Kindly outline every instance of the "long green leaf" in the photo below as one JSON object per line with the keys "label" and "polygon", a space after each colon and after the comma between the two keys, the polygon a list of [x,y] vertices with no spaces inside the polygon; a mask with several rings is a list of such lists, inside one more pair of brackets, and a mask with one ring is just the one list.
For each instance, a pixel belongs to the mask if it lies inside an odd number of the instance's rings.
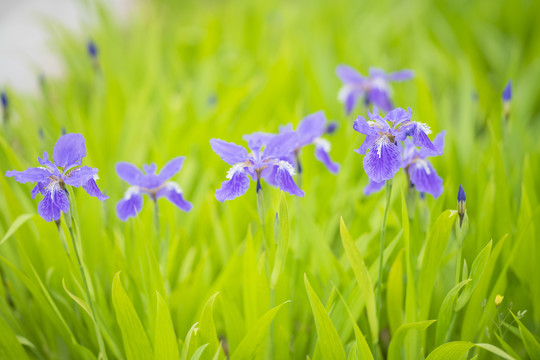
{"label": "long green leaf", "polygon": [[6,233],[0,241],[0,245],[1,245],[11,237],[24,223],[31,219],[36,215],[34,214],[22,214],[17,217],[11,224]]}
{"label": "long green leaf", "polygon": [[540,359],[540,345],[534,336],[523,324],[511,311],[511,314],[515,320],[518,325],[520,332],[521,337],[524,344],[527,352],[532,359]]}
{"label": "long green leaf", "polygon": [[445,297],[441,305],[437,319],[436,340],[436,344],[439,345],[445,342],[446,340],[452,319],[455,313],[454,308],[454,304],[458,295],[460,290],[467,284],[472,280],[468,279],[459,283],[452,288]]}
{"label": "long green leaf", "polygon": [[489,242],[481,251],[477,256],[473,263],[470,274],[470,279],[473,280],[466,285],[458,299],[456,304],[455,311],[459,311],[466,305],[470,298],[473,292],[481,278],[485,267],[488,261],[492,246],[492,241]]}
{"label": "long green leaf", "polygon": [[154,359],[157,360],[178,359],[179,357],[178,341],[175,333],[172,321],[167,304],[159,292],[156,292],[157,300],[157,304],[156,319],[154,335]]}
{"label": "long green leaf", "polygon": [[408,323],[402,324],[397,330],[392,339],[389,346],[388,353],[388,360],[397,360],[402,358],[401,350],[403,347],[405,337],[409,331],[414,330],[424,330],[437,320],[429,320],[420,322]]}

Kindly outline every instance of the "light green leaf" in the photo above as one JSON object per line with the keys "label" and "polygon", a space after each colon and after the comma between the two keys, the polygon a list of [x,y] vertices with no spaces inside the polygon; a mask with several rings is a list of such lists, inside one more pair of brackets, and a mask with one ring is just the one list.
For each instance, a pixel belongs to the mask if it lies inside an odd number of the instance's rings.
{"label": "light green leaf", "polygon": [[208,350],[202,356],[203,359],[211,359],[213,355],[219,348],[219,342],[215,326],[213,315],[213,306],[216,298],[219,293],[219,291],[209,298],[204,307],[201,314],[198,331],[196,332],[196,336],[199,345],[208,344]]}
{"label": "light green leaf", "polygon": [[209,345],[208,343],[203,345],[202,345],[198,348],[195,351],[191,357],[190,360],[199,360],[201,357],[204,351]]}
{"label": "light green leaf", "polygon": [[179,355],[178,344],[172,321],[167,304],[159,292],[156,291],[157,301],[156,319],[154,337],[154,360],[178,359]]}
{"label": "light green leaf", "polygon": [[307,278],[306,274],[304,274],[304,282],[315,320],[318,337],[318,347],[323,359],[346,360],[346,355],[344,349],[338,334],[325,308],[311,286]]}
{"label": "light green leaf", "polygon": [[0,359],[14,359],[21,360],[28,359],[27,355],[17,337],[8,324],[3,318],[4,317],[0,316]]}
{"label": "light green leaf", "polygon": [[198,329],[198,322],[196,322],[196,323],[192,325],[186,336],[184,343],[182,345],[182,351],[180,356],[180,360],[186,360],[188,355],[192,337],[194,332]]}
{"label": "light green leaf", "polygon": [[276,285],[282,270],[286,262],[287,255],[289,243],[289,224],[288,209],[286,199],[284,192],[281,192],[280,206],[279,211],[279,223],[280,233],[279,240],[277,246],[277,250],[275,256],[275,260],[273,270],[271,276],[270,286],[273,290]]}
{"label": "light green leaf", "polygon": [[290,303],[287,301],[266,312],[248,331],[231,357],[231,360],[248,359],[252,359],[256,356],[257,351],[265,342],[268,331],[273,320],[283,305]]}
{"label": "light green leaf", "polygon": [[340,230],[342,241],[345,251],[350,263],[365,301],[367,314],[371,332],[372,339],[377,342],[378,336],[378,323],[376,314],[375,297],[369,273],[361,255],[346,227],[341,217],[340,222]]}
{"label": "light green leaf", "polygon": [[397,329],[401,324],[403,320],[403,308],[402,310],[404,293],[403,286],[403,251],[400,251],[395,260],[389,272],[387,283],[386,298],[388,318],[390,326],[391,334],[394,334]]}
{"label": "light green leaf", "polygon": [[518,325],[520,332],[522,340],[525,346],[525,348],[531,359],[540,359],[540,345],[534,336],[522,323],[511,311],[511,314],[515,320]]}
{"label": "light green leaf", "polygon": [[504,359],[511,360],[515,360],[515,358],[511,356],[499,348],[491,344],[483,343],[477,343],[476,346],[483,349],[488,351]]}
{"label": "light green leaf", "polygon": [[485,267],[488,261],[492,246],[492,241],[490,241],[481,251],[477,256],[472,265],[470,276],[471,282],[466,285],[458,299],[456,305],[455,310],[456,312],[462,309],[466,305],[470,298],[481,277]]}
{"label": "light green leaf", "polygon": [[454,304],[458,295],[460,290],[467,284],[472,280],[470,278],[459,283],[452,288],[448,293],[444,299],[441,305],[437,319],[438,319],[437,327],[436,332],[436,344],[439,345],[445,342],[447,337],[451,322],[454,315]]}
{"label": "light green leaf", "polygon": [[426,360],[454,360],[463,358],[474,345],[473,343],[462,341],[455,341],[446,343],[438,347],[429,354]]}
{"label": "light green leaf", "polygon": [[112,295],[114,307],[116,311],[117,321],[121,331],[127,360],[146,360],[154,358],[148,337],[131,301],[122,286],[120,279],[120,272],[117,272],[113,280]]}
{"label": "light green leaf", "polygon": [[402,357],[401,350],[403,347],[405,337],[409,331],[414,330],[424,330],[437,320],[428,320],[419,322],[409,323],[402,324],[397,330],[392,339],[389,346],[388,353],[388,360],[401,359]]}
{"label": "light green leaf", "polygon": [[0,242],[0,246],[1,245],[11,237],[22,225],[36,215],[34,214],[22,214],[17,217],[12,223],[8,229],[6,233]]}

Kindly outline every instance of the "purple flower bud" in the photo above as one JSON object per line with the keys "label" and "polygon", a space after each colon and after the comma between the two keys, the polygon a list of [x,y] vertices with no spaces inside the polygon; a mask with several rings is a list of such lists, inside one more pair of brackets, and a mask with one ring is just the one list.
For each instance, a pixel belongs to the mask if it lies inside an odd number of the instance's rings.
{"label": "purple flower bud", "polygon": [[89,40],[87,44],[87,50],[90,57],[95,59],[96,57],[97,59],[98,51],[96,44],[91,40]]}
{"label": "purple flower bud", "polygon": [[327,134],[333,134],[337,129],[339,125],[338,124],[336,121],[331,121],[331,123],[330,121],[326,127],[325,132]]}
{"label": "purple flower bud", "polygon": [[512,96],[512,84],[511,80],[509,80],[502,93],[502,98],[504,102],[508,102],[511,100]]}
{"label": "purple flower bud", "polygon": [[460,219],[460,228],[462,225],[466,210],[466,196],[464,191],[461,185],[460,185],[457,198],[458,202],[458,212]]}
{"label": "purple flower bud", "polygon": [[9,100],[7,95],[5,91],[2,91],[1,96],[1,103],[3,108],[5,109],[7,108],[9,104]]}

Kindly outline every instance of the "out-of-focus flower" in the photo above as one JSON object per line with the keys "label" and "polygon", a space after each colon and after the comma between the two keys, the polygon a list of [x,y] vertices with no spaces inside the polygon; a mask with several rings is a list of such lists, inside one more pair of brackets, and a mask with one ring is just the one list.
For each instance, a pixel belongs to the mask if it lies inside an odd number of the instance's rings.
{"label": "out-of-focus flower", "polygon": [[[407,137],[411,136],[413,145],[433,151],[437,152],[437,149],[429,139],[427,135],[432,132],[427,125],[419,122],[411,121],[412,112],[410,108],[406,111],[401,108],[397,108],[391,111],[383,118],[378,114],[378,108],[374,106],[373,113],[367,113],[370,121],[366,121],[362,116],[359,116],[353,125],[354,130],[366,135],[364,142],[356,152],[365,156],[363,162],[364,169],[370,180],[376,183],[380,183],[392,179],[399,170],[402,164],[401,159],[401,149],[398,143],[404,141]],[[393,126],[387,125],[389,121]]]}
{"label": "out-of-focus flower", "polygon": [[294,167],[289,161],[285,160],[294,150],[297,143],[297,132],[286,132],[278,135],[259,133],[252,134],[247,137],[248,145],[251,153],[241,146],[218,139],[211,139],[210,143],[212,148],[223,160],[232,166],[227,173],[227,179],[215,193],[216,199],[221,202],[234,199],[244,194],[249,189],[250,178],[257,182],[257,193],[261,188],[261,178],[270,184],[292,195],[303,197],[304,193],[295,183],[292,177],[296,174]]}
{"label": "out-of-focus flower", "polygon": [[98,55],[98,50],[97,46],[92,39],[87,42],[87,50],[88,54],[92,59],[96,59]]}
{"label": "out-of-focus flower", "polygon": [[504,298],[505,297],[499,294],[497,294],[495,298],[495,302],[494,300],[496,306],[498,307],[502,302]]}
{"label": "out-of-focus flower", "polygon": [[153,163],[149,165],[143,165],[144,173],[134,165],[128,162],[120,162],[116,164],[116,171],[119,177],[131,185],[125,193],[123,198],[117,204],[116,208],[118,217],[123,221],[136,216],[141,211],[143,203],[143,194],[148,195],[154,201],[160,198],[165,197],[172,203],[185,212],[192,210],[192,204],[186,200],[180,187],[177,183],[169,180],[180,171],[186,157],[180,156],[171,160],[157,173],[157,165]]}
{"label": "out-of-focus flower", "polygon": [[9,116],[9,99],[6,92],[4,91],[2,91],[0,95],[0,100],[2,108],[2,116],[5,122],[7,120]]}
{"label": "out-of-focus flower", "polygon": [[390,81],[405,81],[410,79],[414,76],[414,72],[410,70],[403,70],[386,74],[383,70],[375,68],[370,68],[368,77],[363,76],[351,67],[344,65],[339,65],[335,70],[343,85],[338,95],[338,99],[344,104],[347,115],[351,113],[358,103],[359,99],[363,98],[366,106],[374,105],[386,112],[391,110],[393,106],[391,99],[391,94]]}
{"label": "out-of-focus flower", "polygon": [[505,118],[508,119],[508,118],[510,114],[510,107],[512,96],[512,84],[511,80],[509,80],[502,93],[503,106],[503,110]]}
{"label": "out-of-focus flower", "polygon": [[457,198],[458,204],[457,208],[460,219],[460,226],[461,228],[466,212],[466,196],[464,191],[461,185],[460,185]]}
{"label": "out-of-focus flower", "polygon": [[31,192],[32,200],[39,193],[45,196],[38,205],[38,213],[46,221],[59,220],[62,212],[67,213],[69,209],[69,202],[66,185],[74,187],[83,187],[88,194],[103,201],[109,197],[102,194],[96,184],[98,169],[85,166],[81,166],[82,160],[86,155],[85,140],[81,134],[71,133],[60,137],[54,147],[53,156],[54,165],[50,160],[46,151],[42,158],[37,158],[41,166],[21,171],[6,171],[6,177],[12,177],[20,183],[38,183]]}

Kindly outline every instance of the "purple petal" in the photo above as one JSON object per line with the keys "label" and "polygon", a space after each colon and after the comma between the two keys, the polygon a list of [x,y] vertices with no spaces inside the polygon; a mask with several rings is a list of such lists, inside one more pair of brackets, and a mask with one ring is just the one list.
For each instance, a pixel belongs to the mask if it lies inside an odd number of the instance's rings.
{"label": "purple petal", "polygon": [[295,150],[298,143],[298,136],[296,132],[285,133],[276,135],[269,141],[266,147],[263,152],[264,159],[273,158],[278,158],[290,155]]}
{"label": "purple petal", "polygon": [[143,164],[143,171],[147,174],[155,174],[157,170],[157,165],[154,163],[153,163],[149,165],[145,164]]}
{"label": "purple petal", "polygon": [[380,108],[385,112],[389,111],[394,107],[390,99],[390,95],[387,88],[383,88],[375,87],[371,87],[367,94],[368,103],[374,104]]}
{"label": "purple petal", "polygon": [[[376,135],[380,129],[377,128],[373,122],[372,122],[368,123],[365,119],[364,117],[360,116],[359,115],[353,124],[353,129],[358,132],[362,134],[369,135]],[[375,126],[370,126],[370,123],[373,125]]]}
{"label": "purple petal", "polygon": [[178,207],[182,210],[186,212],[190,211],[192,208],[192,204],[183,198],[183,193],[180,187],[177,183],[172,182],[168,182],[164,187],[157,192],[156,197],[158,198],[165,197],[172,203]]}
{"label": "purple petal", "polygon": [[424,147],[419,150],[419,154],[422,158],[442,155],[444,150],[444,146],[446,130],[443,131],[437,134],[432,143],[435,149],[435,150],[430,149]]}
{"label": "purple petal", "polygon": [[119,177],[126,182],[131,185],[137,186],[143,181],[144,175],[141,170],[134,165],[130,163],[126,162],[120,162],[116,164],[116,171]]}
{"label": "purple petal", "polygon": [[137,213],[141,211],[143,202],[142,195],[138,187],[136,186],[131,186],[126,192],[123,199],[118,202],[116,207],[117,215],[122,221],[126,221],[129,217],[136,217]]}
{"label": "purple petal", "polygon": [[[248,147],[252,150],[258,150],[267,145],[268,143],[276,134],[267,133],[261,132],[256,132],[251,134],[245,135],[244,134],[243,139],[248,142]],[[234,164],[229,164],[232,165]]]}
{"label": "purple petal", "polygon": [[77,168],[68,172],[64,177],[64,182],[68,185],[75,187],[79,187],[85,184],[93,178],[96,173],[97,175],[98,169],[86,166],[82,166],[84,167]]}
{"label": "purple petal", "polygon": [[367,151],[374,143],[378,138],[378,135],[367,135],[364,141],[360,147],[356,150],[354,151],[362,155],[365,155]]}
{"label": "purple petal", "polygon": [[299,124],[297,128],[299,146],[310,144],[317,138],[321,136],[325,131],[326,119],[325,115],[323,111],[319,111],[303,118]]}
{"label": "purple petal", "polygon": [[40,164],[41,165],[46,167],[49,171],[55,175],[60,176],[61,174],[59,170],[49,159],[48,153],[44,151],[43,155],[43,159],[38,157],[38,161]]}
{"label": "purple petal", "polygon": [[15,181],[22,183],[33,182],[33,183],[37,182],[44,181],[48,182],[48,179],[51,174],[48,170],[40,168],[28,168],[27,170],[21,171],[10,170],[6,172],[5,177],[14,177]]}
{"label": "purple petal", "polygon": [[215,196],[218,201],[223,202],[226,200],[232,200],[244,194],[248,190],[250,182],[249,178],[246,173],[242,168],[233,166],[229,172],[227,177],[229,180],[222,182],[220,189],[216,190]]}
{"label": "purple petal", "polygon": [[83,189],[91,196],[98,198],[101,202],[109,198],[108,196],[103,194],[98,187],[96,183],[94,177],[87,182],[87,183],[83,185]]}
{"label": "purple petal", "polygon": [[393,72],[387,75],[387,79],[391,81],[405,81],[410,79],[414,77],[414,71],[410,70],[403,70],[399,71]]}
{"label": "purple petal", "polygon": [[416,189],[420,192],[425,192],[431,194],[435,198],[441,195],[443,191],[443,185],[442,178],[437,174],[435,170],[429,162],[425,160],[418,160],[411,164],[408,169],[409,175],[411,183],[415,185]]}
{"label": "purple petal", "polygon": [[[291,125],[290,123],[286,125],[280,125],[278,129],[279,129],[279,133],[283,133],[295,131],[293,129],[292,123]],[[247,140],[246,137],[247,136],[244,136],[244,140]],[[268,135],[275,135],[273,134],[266,134]],[[266,133],[258,133],[260,134],[264,134]]]}
{"label": "purple petal", "polygon": [[365,195],[369,195],[376,192],[380,191],[384,186],[385,185],[385,181],[380,182],[376,182],[371,179],[369,179],[369,184],[364,187],[363,191]]}
{"label": "purple petal", "polygon": [[385,71],[381,69],[372,67],[370,67],[369,71],[369,75],[370,79],[377,78],[377,77],[386,79],[386,75],[387,76]]}
{"label": "purple petal", "polygon": [[436,152],[437,150],[427,135],[430,131],[429,127],[425,124],[417,122],[416,123],[416,124],[413,136],[413,141],[416,146],[426,148]]}
{"label": "purple petal", "polygon": [[362,83],[368,80],[364,77],[353,68],[349,66],[345,65],[339,65],[336,69],[336,73],[339,79],[344,83]]}
{"label": "purple petal", "polygon": [[175,158],[174,158],[167,163],[165,165],[162,169],[159,174],[159,176],[162,181],[166,181],[173,177],[173,176],[179,172],[182,167],[185,158],[184,156],[180,156]]}
{"label": "purple petal", "polygon": [[353,111],[357,104],[359,99],[363,96],[364,92],[361,92],[352,90],[344,97],[344,101],[346,115],[350,115],[352,111]]}
{"label": "purple petal", "polygon": [[337,174],[340,168],[340,164],[333,162],[329,156],[329,152],[330,148],[329,144],[326,140],[322,139],[317,139],[315,143],[315,155],[316,159],[322,162],[332,174]]}
{"label": "purple petal", "polygon": [[396,128],[391,131],[394,135],[396,140],[399,141],[405,141],[405,139],[409,136],[414,136],[414,134],[416,130],[416,122],[409,121],[405,121],[407,122],[402,123]]}
{"label": "purple petal", "polygon": [[38,182],[36,186],[32,189],[31,194],[32,200],[34,200],[38,193],[41,193],[43,195],[45,195],[46,191],[46,187],[48,183],[49,182]]}
{"label": "purple petal", "polygon": [[53,159],[56,166],[66,169],[75,166],[81,165],[83,159],[86,155],[85,140],[82,134],[70,133],[60,137],[55,146],[53,152]]}
{"label": "purple petal", "polygon": [[211,139],[210,144],[214,152],[218,154],[222,160],[231,165],[242,162],[246,160],[248,156],[248,152],[244,147],[218,139]]}
{"label": "purple petal", "polygon": [[369,178],[376,182],[383,182],[381,181],[392,179],[397,172],[399,171],[401,163],[400,158],[400,152],[398,146],[390,141],[386,136],[380,138],[371,146],[369,151],[365,157],[364,156],[363,164],[365,171]]}
{"label": "purple petal", "polygon": [[49,222],[53,220],[59,220],[61,216],[61,211],[67,213],[69,209],[69,201],[65,191],[61,189],[58,185],[56,185],[46,192],[44,198],[39,202],[38,207],[38,213],[44,220]]}
{"label": "purple petal", "polygon": [[304,191],[298,188],[294,181],[292,177],[294,174],[294,167],[289,163],[285,161],[280,161],[278,165],[275,165],[276,169],[274,179],[276,184],[281,190],[286,192],[292,195],[295,195],[300,197],[304,197]]}
{"label": "purple petal", "polygon": [[412,120],[411,119],[412,115],[412,111],[409,106],[408,111],[408,112],[401,108],[397,108],[392,110],[388,113],[387,114],[384,119],[387,121],[391,121],[394,125],[394,127],[404,122]]}

